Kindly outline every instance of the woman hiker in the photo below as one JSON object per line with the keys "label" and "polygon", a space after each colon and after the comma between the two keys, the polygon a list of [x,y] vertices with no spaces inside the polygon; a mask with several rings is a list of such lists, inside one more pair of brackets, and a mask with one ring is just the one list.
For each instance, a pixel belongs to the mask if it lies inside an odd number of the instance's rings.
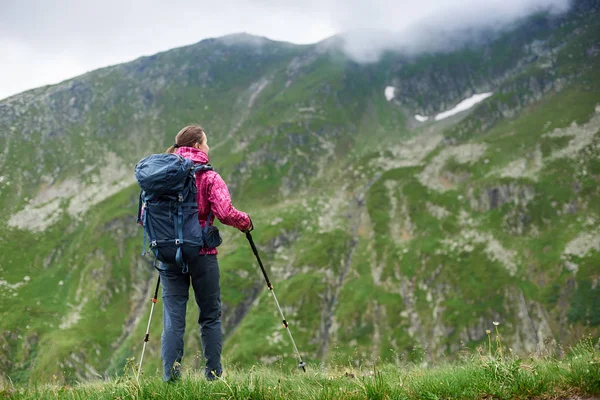
{"label": "woman hiker", "polygon": [[[211,381],[222,374],[221,356],[222,346],[221,309],[219,271],[216,248],[205,248],[200,251],[201,256],[188,263],[188,273],[183,273],[182,268],[172,264],[161,264],[160,277],[162,283],[163,313],[162,356],[165,381],[177,380],[180,376],[179,366],[183,356],[186,313],[190,282],[191,283],[199,310],[199,321],[203,354],[206,359],[205,376]],[[221,222],[245,232],[252,229],[252,222],[247,214],[239,211],[232,206],[229,191],[221,176],[212,170],[196,173],[198,216],[200,224],[204,227],[207,223],[212,225],[215,217]],[[191,125],[183,128],[175,137],[175,144],[168,149],[166,153],[174,153],[191,160],[196,164],[207,164],[209,148],[204,130],[199,126]],[[208,221],[210,211],[214,216]]]}

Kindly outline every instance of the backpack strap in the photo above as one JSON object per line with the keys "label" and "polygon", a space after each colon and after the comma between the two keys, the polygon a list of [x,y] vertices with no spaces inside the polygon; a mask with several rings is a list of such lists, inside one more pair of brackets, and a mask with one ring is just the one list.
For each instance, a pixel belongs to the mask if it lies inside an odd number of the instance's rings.
{"label": "backpack strap", "polygon": [[142,222],[144,229],[143,243],[143,247],[142,256],[145,256],[147,247],[148,229],[146,226],[147,221],[146,214],[146,209],[142,218]]}
{"label": "backpack strap", "polygon": [[[211,164],[195,164],[193,168],[194,174],[199,171],[213,171],[214,169]],[[204,236],[205,234],[206,236],[210,227],[210,222],[212,218],[213,214],[212,209],[210,209],[203,231]]]}
{"label": "backpack strap", "polygon": [[143,191],[140,191],[139,200],[138,210],[137,223],[141,223],[142,222],[141,217],[143,200],[142,199]]}
{"label": "backpack strap", "polygon": [[211,164],[195,164],[192,170],[194,174],[199,171],[212,171],[214,170]]}
{"label": "backpack strap", "polygon": [[145,232],[145,235],[149,232],[151,240],[150,245],[150,247],[153,253],[154,253],[156,257],[158,253],[157,246],[157,241],[156,243],[157,238],[150,219],[146,218],[149,211],[148,207],[146,207],[143,218],[145,226],[144,228]]}
{"label": "backpack strap", "polygon": [[205,225],[203,234],[206,235],[210,226],[210,222],[213,215],[212,208],[209,212]]}
{"label": "backpack strap", "polygon": [[143,198],[142,200],[143,193],[143,189],[141,192],[140,190],[139,200],[137,222],[139,224],[141,224],[144,229],[143,245],[142,256],[145,256],[147,243],[147,232],[145,224],[146,223],[145,218],[145,211],[144,214],[142,209],[143,203]]}
{"label": "backpack strap", "polygon": [[175,239],[175,245],[177,246],[176,257],[176,262],[178,266],[182,267],[182,273],[188,273],[188,268],[187,264],[183,260],[182,248],[183,242],[183,218],[182,205],[180,202],[177,207],[176,224],[177,239]]}

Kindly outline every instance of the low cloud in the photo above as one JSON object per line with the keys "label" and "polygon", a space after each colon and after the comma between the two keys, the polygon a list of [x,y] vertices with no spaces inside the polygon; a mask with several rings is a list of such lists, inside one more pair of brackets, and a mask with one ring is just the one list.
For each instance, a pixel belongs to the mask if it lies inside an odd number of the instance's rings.
{"label": "low cloud", "polygon": [[350,7],[340,16],[336,26],[343,34],[345,52],[355,60],[363,62],[372,62],[377,60],[383,52],[390,50],[416,54],[423,52],[451,51],[467,43],[473,43],[480,39],[483,32],[487,36],[497,34],[509,28],[515,21],[540,11],[558,14],[567,11],[570,5],[570,0],[518,0],[490,1],[468,0],[446,0],[443,7],[437,6],[438,2],[424,0],[407,7],[403,7],[391,2],[379,0],[376,13],[360,14],[361,7]]}

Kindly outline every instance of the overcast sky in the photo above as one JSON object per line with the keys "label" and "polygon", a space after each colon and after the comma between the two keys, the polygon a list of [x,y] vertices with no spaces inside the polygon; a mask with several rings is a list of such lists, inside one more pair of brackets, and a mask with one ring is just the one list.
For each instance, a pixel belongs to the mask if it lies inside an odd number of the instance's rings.
{"label": "overcast sky", "polygon": [[348,54],[359,60],[370,61],[376,59],[381,50],[404,46],[414,49],[436,49],[441,42],[426,34],[434,29],[449,30],[468,27],[493,27],[499,29],[514,20],[540,9],[562,12],[568,8],[570,0],[260,0],[173,0],[169,1],[149,0],[54,0],[0,0],[0,99],[34,87],[55,83],[100,67],[129,61],[141,56],[197,42],[206,38],[240,32],[244,32],[295,43],[314,43],[341,32],[351,32],[347,45]]}

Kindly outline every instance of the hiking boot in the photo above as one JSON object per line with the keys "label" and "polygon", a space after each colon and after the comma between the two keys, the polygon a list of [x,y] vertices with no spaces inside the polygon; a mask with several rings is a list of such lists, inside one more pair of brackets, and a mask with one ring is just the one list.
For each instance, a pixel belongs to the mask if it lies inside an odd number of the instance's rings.
{"label": "hiking boot", "polygon": [[171,372],[169,377],[165,379],[165,382],[171,384],[177,383],[181,381],[181,366],[180,364],[176,362],[171,369],[170,373]]}
{"label": "hiking boot", "polygon": [[222,376],[222,371],[208,370],[205,371],[205,376],[208,381],[212,381],[216,380],[220,377]]}

